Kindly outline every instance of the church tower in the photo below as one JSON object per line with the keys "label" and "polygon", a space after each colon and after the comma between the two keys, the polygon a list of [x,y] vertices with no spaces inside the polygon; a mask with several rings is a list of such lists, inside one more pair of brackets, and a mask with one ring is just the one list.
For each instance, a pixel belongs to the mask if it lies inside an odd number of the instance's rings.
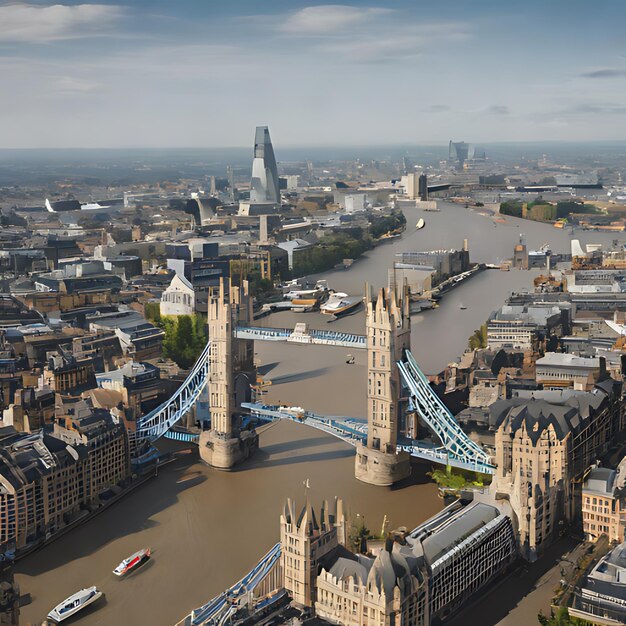
{"label": "church tower", "polygon": [[375,302],[370,298],[369,287],[366,287],[366,328],[368,377],[367,398],[368,433],[367,445],[358,445],[354,475],[361,481],[382,486],[392,485],[410,475],[410,458],[407,452],[397,452],[397,441],[402,412],[400,373],[396,363],[402,359],[404,349],[410,349],[410,320],[408,295],[405,288],[401,298],[397,296],[396,289],[381,289]]}

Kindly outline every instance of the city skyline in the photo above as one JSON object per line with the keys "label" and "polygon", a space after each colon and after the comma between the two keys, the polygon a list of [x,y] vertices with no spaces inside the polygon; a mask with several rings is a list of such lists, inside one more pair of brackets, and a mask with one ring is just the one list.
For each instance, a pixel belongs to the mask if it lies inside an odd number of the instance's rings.
{"label": "city skyline", "polygon": [[577,141],[625,139],[618,134],[626,118],[626,44],[620,28],[626,9],[621,3],[609,0],[594,5],[592,14],[582,2],[506,4],[487,1],[470,6],[455,0],[442,7],[414,6],[405,1],[328,4],[276,0],[262,4],[243,1],[202,6],[189,2],[82,3],[0,3],[0,75],[7,95],[0,103],[0,114],[5,121],[3,148],[104,147],[208,147],[248,145],[250,128],[267,123],[279,145],[442,144],[454,137],[477,143],[507,141],[568,140]]}

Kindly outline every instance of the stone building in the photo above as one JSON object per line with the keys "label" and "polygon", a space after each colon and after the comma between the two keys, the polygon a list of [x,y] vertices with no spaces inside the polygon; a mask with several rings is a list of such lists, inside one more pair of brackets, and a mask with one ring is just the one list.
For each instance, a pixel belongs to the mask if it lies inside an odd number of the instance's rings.
{"label": "stone building", "polygon": [[92,360],[88,358],[79,358],[60,347],[57,351],[47,353],[48,369],[52,376],[53,382],[52,386],[57,393],[69,395],[77,395],[86,390],[96,386],[95,370]]}
{"label": "stone building", "polygon": [[589,539],[595,541],[602,535],[606,535],[611,542],[622,542],[625,538],[626,516],[626,457],[620,464],[618,470],[602,467],[593,466],[586,475],[582,488],[582,518],[584,535]]}
{"label": "stone building", "polygon": [[317,616],[340,626],[426,626],[452,614],[487,584],[506,571],[516,556],[515,535],[508,504],[504,502],[496,506],[486,502],[459,500],[409,533],[404,527],[389,534],[383,546],[365,554],[356,554],[348,550],[347,526],[340,501],[336,502],[334,515],[328,515],[328,504],[323,506],[319,524],[312,509],[307,503],[297,518],[294,505],[289,501],[281,518],[282,566],[285,586],[297,603],[314,607]]}
{"label": "stone building", "polygon": [[319,523],[312,507],[308,501],[301,511],[296,515],[295,503],[288,499],[280,519],[280,539],[283,547],[281,561],[284,578],[284,586],[289,592],[296,603],[306,606],[314,606],[317,595],[317,573],[322,564],[343,545],[347,544],[347,529],[342,500],[336,499],[333,513],[331,513],[327,503],[321,508]]}
{"label": "stone building", "polygon": [[607,451],[612,440],[623,427],[624,411],[621,402],[621,385],[609,379],[597,384],[592,393],[573,392],[557,401],[559,392],[535,392],[530,399],[516,398],[498,401],[490,406],[490,423],[495,427],[496,471],[491,487],[494,497],[508,499],[516,516],[518,541],[522,556],[534,561],[563,525],[572,522],[581,505],[575,496],[575,481],[593,461]]}
{"label": "stone building", "polygon": [[83,401],[77,400],[72,407],[64,405],[65,415],[59,413],[52,435],[43,430],[31,435],[17,432],[13,427],[0,428],[0,551],[24,547],[42,541],[76,519],[82,511],[98,504],[100,495],[112,487],[128,479],[130,475],[130,460],[126,435],[123,427],[114,423],[108,413],[103,411],[90,411],[83,406]]}
{"label": "stone building", "polygon": [[427,602],[427,585],[417,559],[408,547],[389,539],[385,546],[376,557],[338,558],[328,570],[323,569],[317,578],[318,598],[315,606],[316,614],[330,622],[347,626],[426,626],[430,623]]}

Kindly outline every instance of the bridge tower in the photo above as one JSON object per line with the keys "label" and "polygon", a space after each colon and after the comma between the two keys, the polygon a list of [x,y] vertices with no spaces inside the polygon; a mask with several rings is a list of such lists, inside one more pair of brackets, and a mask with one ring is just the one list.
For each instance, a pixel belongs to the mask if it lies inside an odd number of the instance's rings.
{"label": "bridge tower", "polygon": [[369,286],[366,286],[366,330],[368,381],[367,398],[368,436],[366,445],[360,444],[357,448],[355,467],[355,477],[364,482],[381,486],[389,486],[409,476],[411,472],[410,456],[407,452],[397,451],[397,442],[402,408],[400,373],[396,364],[403,357],[403,349],[410,349],[410,322],[408,293],[405,287],[400,299],[395,289],[381,289],[375,302],[371,298]]}
{"label": "bridge tower", "polygon": [[208,330],[210,339],[208,393],[211,416],[211,429],[202,433],[199,442],[200,458],[215,468],[227,470],[245,459],[258,448],[258,436],[254,430],[241,431],[240,401],[250,400],[245,396],[254,380],[255,372],[253,361],[253,341],[234,338],[234,330],[239,324],[248,325],[252,318],[252,302],[249,295],[247,280],[239,288],[229,282],[226,294],[224,282],[221,278],[219,288],[210,290],[208,304]]}

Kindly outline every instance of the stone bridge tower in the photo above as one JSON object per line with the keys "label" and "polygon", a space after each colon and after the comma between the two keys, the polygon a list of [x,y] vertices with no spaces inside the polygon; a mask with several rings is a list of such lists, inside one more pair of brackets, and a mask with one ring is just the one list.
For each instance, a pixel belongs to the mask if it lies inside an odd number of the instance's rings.
{"label": "stone bridge tower", "polygon": [[209,356],[209,377],[207,385],[211,419],[211,430],[201,433],[199,445],[201,459],[215,468],[227,470],[248,457],[258,446],[258,436],[254,430],[241,430],[240,404],[249,388],[255,381],[255,371],[253,361],[253,341],[237,339],[234,335],[236,326],[249,324],[252,318],[252,304],[246,280],[240,288],[228,283],[228,292],[226,294],[224,280],[220,279],[219,288],[210,290],[208,304],[208,331],[211,344]]}
{"label": "stone bridge tower", "polygon": [[409,453],[397,451],[397,442],[402,410],[400,373],[396,362],[402,359],[404,349],[410,349],[410,322],[408,293],[405,287],[400,299],[395,289],[381,289],[375,302],[371,298],[368,285],[366,287],[366,327],[368,379],[367,398],[368,434],[367,445],[358,445],[355,466],[355,477],[361,481],[380,486],[389,486],[409,476],[411,472]]}

